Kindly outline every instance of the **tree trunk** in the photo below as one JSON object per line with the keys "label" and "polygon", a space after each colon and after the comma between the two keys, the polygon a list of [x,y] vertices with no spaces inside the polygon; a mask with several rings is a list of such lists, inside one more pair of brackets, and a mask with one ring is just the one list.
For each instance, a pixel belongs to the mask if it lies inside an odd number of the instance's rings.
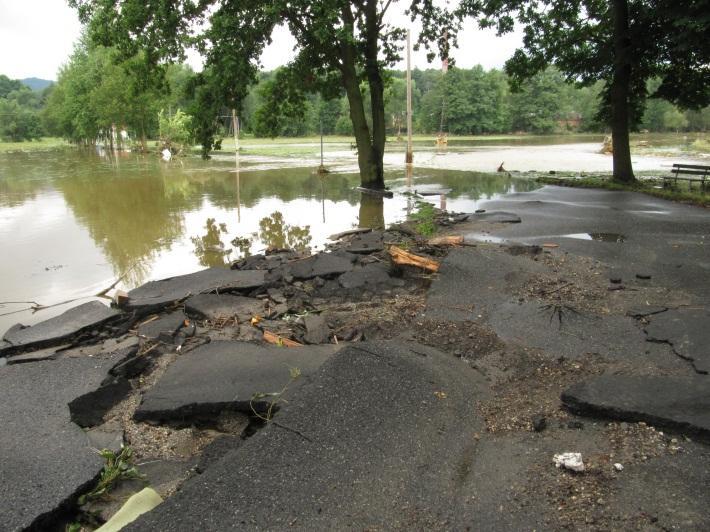
{"label": "tree trunk", "polygon": [[[361,180],[361,186],[368,188],[384,189],[383,165],[383,151],[378,152],[371,136],[369,127],[367,123],[364,108],[362,94],[360,90],[356,69],[356,50],[352,43],[345,41],[341,41],[341,62],[339,66],[342,77],[342,82],[348,100],[350,111],[350,116],[353,127],[358,153],[358,162]],[[342,9],[343,19],[352,33],[354,25],[354,19],[349,4]],[[382,112],[384,120],[384,108]]]}
{"label": "tree trunk", "polygon": [[631,72],[628,4],[627,0],[612,0],[612,13],[614,28],[614,68],[613,79],[610,91],[611,122],[613,149],[613,180],[628,183],[635,181],[631,160],[629,138],[629,103]]}
{"label": "tree trunk", "polygon": [[378,43],[379,27],[377,6],[377,0],[368,0],[366,8],[366,34],[365,67],[370,90],[372,121],[372,143],[378,178],[381,182],[381,188],[384,188],[384,176],[383,159],[386,140],[386,125],[384,103],[384,83],[382,79],[378,57]]}

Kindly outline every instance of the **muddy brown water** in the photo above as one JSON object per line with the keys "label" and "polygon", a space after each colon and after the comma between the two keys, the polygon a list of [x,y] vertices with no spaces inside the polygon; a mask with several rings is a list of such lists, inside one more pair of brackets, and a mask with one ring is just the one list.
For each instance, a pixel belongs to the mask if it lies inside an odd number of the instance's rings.
{"label": "muddy brown water", "polygon": [[358,176],[352,172],[353,160],[328,160],[334,172],[323,178],[313,175],[313,160],[277,161],[262,157],[240,157],[238,174],[234,156],[222,155],[207,161],[192,157],[166,163],[152,155],[144,156],[128,153],[112,158],[94,151],[64,150],[45,152],[0,154],[0,240],[3,257],[0,264],[0,335],[14,323],[31,324],[59,313],[76,302],[33,313],[27,310],[32,301],[46,306],[77,298],[90,298],[121,278],[118,288],[130,289],[144,282],[190,272],[209,266],[222,266],[249,253],[258,253],[270,246],[322,249],[329,235],[355,227],[380,227],[403,219],[415,207],[413,199],[400,192],[450,189],[446,196],[428,196],[422,199],[454,211],[474,212],[481,202],[511,192],[536,188],[532,181],[499,175],[447,170],[415,169],[409,181],[403,168],[387,171],[387,185],[397,192],[393,199],[374,198],[357,192]]}

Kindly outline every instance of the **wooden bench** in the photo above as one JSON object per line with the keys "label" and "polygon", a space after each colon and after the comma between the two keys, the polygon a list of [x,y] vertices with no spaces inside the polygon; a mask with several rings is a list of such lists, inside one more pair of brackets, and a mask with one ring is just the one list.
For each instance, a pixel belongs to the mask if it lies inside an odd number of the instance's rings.
{"label": "wooden bench", "polygon": [[702,190],[705,191],[707,182],[710,177],[710,166],[700,165],[678,164],[673,164],[671,176],[664,176],[664,186],[677,186],[678,180],[687,181],[690,189],[693,182],[699,182]]}

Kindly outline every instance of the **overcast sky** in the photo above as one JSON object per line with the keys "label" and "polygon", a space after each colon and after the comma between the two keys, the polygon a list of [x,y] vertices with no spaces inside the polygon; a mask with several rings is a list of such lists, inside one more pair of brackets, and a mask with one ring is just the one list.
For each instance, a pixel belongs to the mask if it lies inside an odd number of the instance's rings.
{"label": "overcast sky", "polygon": [[[68,58],[81,31],[76,12],[68,7],[65,0],[0,0],[0,73],[14,79],[33,77],[55,80],[59,68]],[[459,49],[452,52],[457,65],[466,68],[479,64],[486,68],[501,67],[521,41],[520,34],[512,34],[499,39],[493,32],[480,30],[471,21],[459,37]],[[273,44],[265,50],[262,60],[265,69],[270,70],[288,61],[294,54],[285,52],[293,49],[293,41],[286,28],[280,28],[275,32]],[[406,2],[393,6],[390,20],[404,26],[409,22],[402,12]],[[424,50],[413,55],[413,67],[425,68],[441,66],[438,61],[429,66]],[[194,68],[200,69],[199,59],[192,56],[190,62]],[[413,41],[417,34],[417,28],[412,26]],[[403,61],[399,68],[405,68]]]}

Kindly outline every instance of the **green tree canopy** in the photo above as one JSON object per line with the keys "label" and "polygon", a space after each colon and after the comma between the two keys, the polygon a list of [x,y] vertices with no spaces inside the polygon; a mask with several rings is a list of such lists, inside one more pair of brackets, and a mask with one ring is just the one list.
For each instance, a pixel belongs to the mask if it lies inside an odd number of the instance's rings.
{"label": "green tree canopy", "polygon": [[162,74],[152,72],[145,53],[139,52],[125,60],[115,49],[101,46],[87,46],[83,40],[78,45],[67,63],[60,71],[56,86],[49,96],[45,112],[45,121],[52,132],[75,142],[92,142],[100,136],[106,136],[112,125],[126,128],[135,133],[144,141],[148,135],[157,131],[157,114],[161,106],[161,98],[166,94],[167,88],[162,82]]}
{"label": "green tree canopy", "polygon": [[634,179],[629,147],[629,128],[638,124],[648,94],[646,81],[655,77],[661,81],[653,96],[660,97],[683,107],[698,108],[710,103],[710,21],[707,0],[687,0],[680,2],[665,0],[545,0],[530,2],[518,0],[461,0],[459,14],[477,16],[482,27],[496,27],[500,34],[512,31],[516,23],[522,24],[524,32],[523,45],[505,65],[515,87],[549,65],[556,65],[568,81],[589,86],[600,80],[604,81],[602,115],[611,127],[614,141],[614,178],[626,182]]}
{"label": "green tree canopy", "polygon": [[[129,54],[145,48],[155,60],[181,58],[186,46],[196,44],[205,57],[205,71],[196,79],[195,92],[199,108],[206,117],[199,120],[199,133],[204,146],[211,146],[217,125],[214,119],[221,104],[239,108],[248,94],[248,85],[257,79],[258,60],[276,25],[285,23],[296,40],[296,56],[280,77],[287,83],[278,87],[279,94],[291,105],[304,100],[305,92],[318,91],[328,100],[344,90],[349,103],[349,112],[358,149],[358,160],[362,182],[365,186],[382,187],[386,121],[385,117],[383,69],[399,60],[404,36],[403,29],[386,24],[385,13],[398,0],[318,0],[235,0],[228,2],[213,0],[69,0],[78,10],[83,20],[90,23],[92,37],[103,45],[114,44]],[[433,21],[436,10],[431,3],[414,0],[413,4],[422,4],[412,13],[426,15]],[[368,123],[361,81],[369,88],[370,118]],[[198,33],[197,27],[207,28]]]}

